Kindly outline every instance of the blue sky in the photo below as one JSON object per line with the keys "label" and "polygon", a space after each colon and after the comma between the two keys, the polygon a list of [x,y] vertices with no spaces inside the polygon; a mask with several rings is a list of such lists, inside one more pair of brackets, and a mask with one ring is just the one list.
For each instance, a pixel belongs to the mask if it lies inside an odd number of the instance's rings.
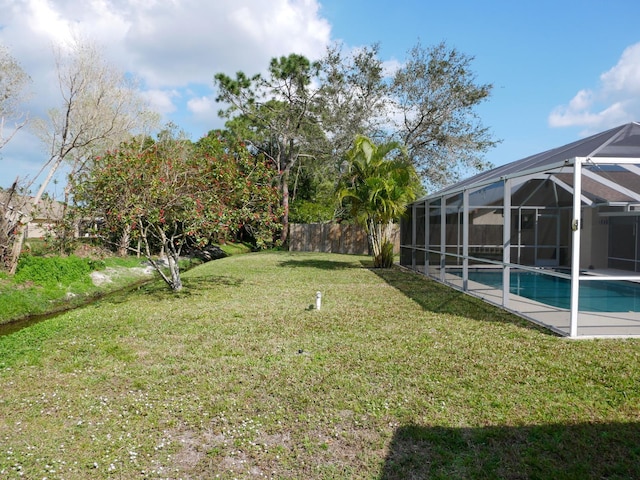
{"label": "blue sky", "polygon": [[[8,47],[33,79],[34,98],[28,106],[32,118],[40,116],[59,101],[51,80],[53,71],[52,45],[77,32],[104,46],[105,55],[117,66],[141,79],[146,97],[154,108],[189,132],[194,140],[210,129],[220,127],[212,79],[217,71],[232,74],[239,69],[251,74],[265,69],[272,57],[294,52],[319,59],[328,44],[340,40],[348,49],[380,42],[383,61],[403,62],[407,51],[419,41],[426,46],[443,42],[474,58],[472,66],[479,82],[494,84],[493,96],[477,110],[483,121],[503,143],[486,155],[497,166],[630,121],[640,120],[640,2],[624,1],[463,1],[435,2],[412,0],[385,1],[381,0],[175,0],[171,2],[146,2],[139,0],[0,0],[0,43]],[[23,131],[0,152],[0,186],[6,187],[17,177],[33,177],[47,156],[31,133]]]}
{"label": "blue sky", "polygon": [[[625,49],[640,42],[637,20],[640,16],[640,2],[569,1],[565,0],[532,2],[494,1],[480,2],[472,1],[430,2],[414,1],[378,2],[330,0],[323,2],[325,15],[331,23],[333,35],[350,44],[381,42],[383,57],[393,57],[402,60],[407,49],[419,40],[427,46],[442,41],[475,58],[473,66],[480,82],[494,84],[493,96],[478,110],[483,121],[504,142],[487,155],[488,159],[499,165],[575,140],[583,135],[598,132],[628,121],[640,120],[640,52],[635,52],[635,91],[606,92],[599,77],[617,65]],[[566,126],[551,125],[551,116],[558,108],[567,107],[577,94],[585,89],[594,93],[594,102],[587,110],[576,112],[576,119],[565,118]],[[635,98],[627,118],[611,118],[602,112],[616,102]],[[359,12],[359,21],[353,21],[355,12]]]}

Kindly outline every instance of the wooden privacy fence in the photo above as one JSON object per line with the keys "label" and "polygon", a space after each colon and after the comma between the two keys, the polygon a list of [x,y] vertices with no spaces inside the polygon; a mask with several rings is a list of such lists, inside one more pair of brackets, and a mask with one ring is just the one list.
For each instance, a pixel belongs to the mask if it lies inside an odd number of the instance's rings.
{"label": "wooden privacy fence", "polygon": [[[345,224],[289,224],[289,251],[338,253],[345,254],[369,254],[367,236],[363,228],[357,225]],[[394,253],[398,253],[400,246],[398,225],[393,225],[391,237],[394,244]]]}

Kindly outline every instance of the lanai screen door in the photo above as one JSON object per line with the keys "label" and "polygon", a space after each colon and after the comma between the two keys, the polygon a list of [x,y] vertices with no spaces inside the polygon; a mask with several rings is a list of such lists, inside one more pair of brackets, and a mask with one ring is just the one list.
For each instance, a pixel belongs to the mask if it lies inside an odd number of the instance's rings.
{"label": "lanai screen door", "polygon": [[636,216],[625,216],[615,217],[609,217],[609,235],[608,266],[609,268],[636,272],[640,272],[640,235],[638,235],[640,224],[640,217]]}

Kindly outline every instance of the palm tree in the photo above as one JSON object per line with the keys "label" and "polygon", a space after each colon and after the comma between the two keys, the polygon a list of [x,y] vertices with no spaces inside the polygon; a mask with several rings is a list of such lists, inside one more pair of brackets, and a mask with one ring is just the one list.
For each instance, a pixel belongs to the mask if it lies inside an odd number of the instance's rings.
{"label": "palm tree", "polygon": [[[357,136],[353,148],[346,153],[346,170],[338,185],[337,192],[338,198],[341,202],[347,198],[350,202],[350,213],[357,222],[363,226],[368,236],[375,267],[390,267],[393,262],[393,245],[390,239],[391,227],[394,219],[399,218],[404,212],[408,203],[414,200],[421,187],[419,179],[413,165],[409,162],[401,145],[395,141],[377,145],[366,136]],[[395,156],[386,158],[395,151]]]}

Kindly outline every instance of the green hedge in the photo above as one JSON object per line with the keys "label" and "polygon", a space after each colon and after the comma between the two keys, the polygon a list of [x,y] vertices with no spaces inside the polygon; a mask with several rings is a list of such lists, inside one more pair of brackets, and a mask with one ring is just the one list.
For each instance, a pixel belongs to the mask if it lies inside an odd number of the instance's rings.
{"label": "green hedge", "polygon": [[19,283],[32,282],[36,284],[45,286],[62,284],[67,285],[78,282],[90,282],[89,272],[100,268],[104,262],[96,261],[75,256],[63,257],[38,257],[27,255],[22,257],[19,262],[15,277],[15,282]]}

